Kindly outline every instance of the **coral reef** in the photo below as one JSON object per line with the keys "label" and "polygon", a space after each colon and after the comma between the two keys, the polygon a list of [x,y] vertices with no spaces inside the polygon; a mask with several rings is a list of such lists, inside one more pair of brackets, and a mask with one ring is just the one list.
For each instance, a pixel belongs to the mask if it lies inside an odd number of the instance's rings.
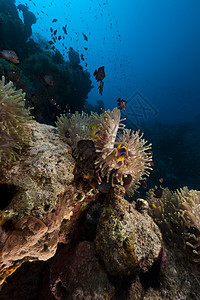
{"label": "coral reef", "polygon": [[100,218],[97,229],[97,234],[95,240],[95,247],[99,256],[104,263],[107,271],[110,275],[119,275],[123,276],[134,275],[140,272],[147,272],[158,258],[162,248],[162,238],[158,228],[146,212],[142,214],[134,209],[134,204],[129,204],[123,197],[125,191],[123,187],[119,186],[114,186],[114,187],[106,198],[104,210]]}
{"label": "coral reef", "polygon": [[98,259],[96,256],[95,248],[93,243],[87,241],[83,241],[78,244],[75,248],[70,251],[69,247],[63,248],[55,258],[51,267],[51,271],[50,280],[51,290],[56,299],[65,299],[66,295],[70,295],[72,299],[111,299],[114,294],[114,288],[110,282],[108,276],[99,263]]}
{"label": "coral reef", "polygon": [[[29,298],[41,299],[45,298],[52,299],[114,299],[118,300],[125,299],[131,300],[136,299],[148,300],[153,299],[175,300],[182,299],[199,299],[199,277],[195,272],[193,266],[186,261],[178,259],[171,248],[164,245],[158,228],[148,214],[148,204],[144,199],[140,199],[133,205],[124,199],[124,187],[115,184],[109,193],[103,196],[99,194],[95,202],[86,210],[86,214],[79,214],[76,209],[69,220],[63,220],[64,226],[61,226],[65,237],[58,246],[55,256],[44,262],[27,262],[14,272],[15,268],[19,266],[21,261],[17,261],[12,270],[14,274],[7,278],[7,284],[3,284],[0,294],[2,300],[10,298],[14,299]],[[41,232],[46,230],[46,225],[35,217],[26,216],[16,223],[15,232],[25,224],[22,230],[27,232],[33,242],[34,237],[31,233],[35,232],[35,239]],[[93,236],[86,234],[90,231],[95,219],[98,224]],[[33,222],[39,226],[32,226],[29,231],[26,227]],[[95,209],[97,214],[102,216],[92,219],[95,215]],[[86,221],[89,217],[90,227]],[[66,201],[66,210],[69,209]],[[136,207],[141,209],[137,212]]]}
{"label": "coral reef", "polygon": [[[94,164],[96,172],[96,178],[91,179],[97,179],[100,184],[104,179],[106,182],[117,183],[126,187],[127,193],[132,194],[144,175],[148,176],[151,168],[151,162],[152,158],[150,150],[151,145],[146,145],[146,142],[138,132],[132,132],[129,130],[124,128],[125,126],[121,123],[120,116],[120,110],[114,107],[113,111],[107,111],[100,115],[93,113],[89,116],[85,113],[79,114],[77,111],[70,119],[63,115],[57,120],[58,132],[62,138],[66,140],[73,150],[73,154],[76,158],[80,156],[78,151],[79,145],[83,140],[91,141],[93,143],[96,156],[94,154]],[[85,153],[82,153],[81,160],[84,159]],[[89,177],[93,176],[88,168]]]}
{"label": "coral reef", "polygon": [[[21,160],[8,170],[3,168],[0,181],[1,201],[1,207],[5,209],[1,211],[1,224],[3,227],[1,237],[1,271],[0,276],[2,281],[12,273],[13,268],[21,264],[24,260],[47,259],[54,255],[56,250],[59,239],[59,232],[63,219],[69,219],[73,213],[72,210],[83,198],[82,196],[79,201],[75,198],[79,193],[74,191],[72,184],[73,178],[74,161],[71,155],[68,153],[69,147],[63,143],[55,132],[55,128],[35,123],[29,125],[29,131],[31,136],[30,147],[21,154]],[[8,190],[14,186],[14,191],[8,204],[7,194],[3,194],[5,184]]]}
{"label": "coral reef", "polygon": [[7,166],[11,164],[15,161],[20,157],[19,155],[24,147],[28,144],[29,138],[27,124],[31,122],[30,111],[25,108],[25,94],[20,90],[16,90],[12,82],[5,84],[5,77],[2,77],[2,80],[0,82],[0,137],[1,135],[0,144],[0,166]]}
{"label": "coral reef", "polygon": [[[195,263],[195,266],[199,265],[200,261],[200,254],[199,250],[200,242],[200,191],[190,190],[186,187],[177,191],[176,192],[172,192],[167,188],[164,189],[158,188],[153,189],[148,192],[149,212],[150,214],[161,229],[164,236],[168,243],[174,246],[179,249],[180,255],[186,256],[190,258],[189,260],[191,263]],[[184,248],[187,251],[183,251]]]}

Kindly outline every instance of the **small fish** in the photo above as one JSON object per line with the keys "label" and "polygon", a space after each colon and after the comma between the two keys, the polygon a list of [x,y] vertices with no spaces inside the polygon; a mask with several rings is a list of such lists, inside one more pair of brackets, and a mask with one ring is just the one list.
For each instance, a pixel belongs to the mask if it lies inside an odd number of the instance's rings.
{"label": "small fish", "polygon": [[102,182],[101,184],[97,184],[96,188],[102,193],[104,194],[105,192],[106,194],[110,191],[111,187],[111,184],[110,183]]}
{"label": "small fish", "polygon": [[71,110],[70,109],[72,105],[68,103],[67,103],[65,107],[66,107],[67,110]]}
{"label": "small fish", "polygon": [[56,105],[56,108],[61,111],[62,109],[60,105]]}
{"label": "small fish", "polygon": [[16,72],[20,73],[20,71],[21,71],[19,67],[18,67],[13,64],[12,63],[9,67],[11,70]]}
{"label": "small fish", "polygon": [[147,184],[146,180],[142,179],[141,181],[140,179],[140,184],[143,188],[147,188]]}
{"label": "small fish", "polygon": [[118,146],[119,147],[117,157],[116,155],[117,160],[121,161],[122,160],[127,156],[127,151],[126,153],[127,149],[125,146],[121,146],[120,144],[120,147]]}
{"label": "small fish", "polygon": [[20,73],[18,71],[14,71],[5,69],[5,73],[6,75],[9,79],[10,80],[13,82],[18,82],[20,79]]}
{"label": "small fish", "polygon": [[17,64],[18,62],[19,64],[19,59],[15,51],[11,50],[1,50],[0,52],[0,56],[5,59],[12,62],[13,63]]}
{"label": "small fish", "polygon": [[53,86],[54,84],[52,75],[44,75],[43,80],[44,78],[45,83],[50,86]]}
{"label": "small fish", "polygon": [[99,87],[98,86],[99,92],[101,95],[102,96],[103,89],[104,83],[105,82],[101,81]]}
{"label": "small fish", "polygon": [[49,44],[52,45],[55,43],[52,41],[48,41]]}
{"label": "small fish", "polygon": [[88,41],[88,37],[83,33],[82,34],[83,36],[85,41]]}
{"label": "small fish", "polygon": [[96,82],[101,81],[105,78],[105,75],[104,66],[101,67],[97,69],[99,70],[96,69],[93,74],[94,75],[96,80],[98,81]]}
{"label": "small fish", "polygon": [[52,23],[54,23],[58,21],[58,19],[54,19],[53,18]]}
{"label": "small fish", "polygon": [[61,40],[61,35],[59,35],[58,38],[58,40]]}
{"label": "small fish", "polygon": [[50,98],[48,100],[51,105],[56,106],[57,104],[55,100],[56,99]]}
{"label": "small fish", "polygon": [[89,49],[86,47],[83,48],[87,51]]}
{"label": "small fish", "polygon": [[117,101],[118,103],[118,108],[121,110],[125,110],[127,102],[127,101],[120,98],[119,97]]}
{"label": "small fish", "polygon": [[70,110],[68,110],[70,111],[65,113],[65,114],[68,119],[70,119],[72,116],[72,114]]}
{"label": "small fish", "polygon": [[53,34],[56,35],[57,31],[57,30],[58,29],[54,30]]}
{"label": "small fish", "polygon": [[84,60],[84,55],[82,53],[80,56],[82,61],[83,60],[84,62],[85,58]]}
{"label": "small fish", "polygon": [[67,30],[66,29],[67,25],[66,25],[62,27],[63,30],[66,35],[67,35]]}
{"label": "small fish", "polygon": [[159,198],[161,198],[163,193],[163,189],[164,188],[158,187],[154,189],[154,197]]}
{"label": "small fish", "polygon": [[53,32],[53,28],[51,26],[50,28],[51,34]]}
{"label": "small fish", "polygon": [[93,137],[97,137],[100,131],[100,129],[97,125],[93,125],[92,123],[90,133]]}
{"label": "small fish", "polygon": [[90,179],[91,175],[88,173],[84,174],[83,175],[83,179],[86,180]]}

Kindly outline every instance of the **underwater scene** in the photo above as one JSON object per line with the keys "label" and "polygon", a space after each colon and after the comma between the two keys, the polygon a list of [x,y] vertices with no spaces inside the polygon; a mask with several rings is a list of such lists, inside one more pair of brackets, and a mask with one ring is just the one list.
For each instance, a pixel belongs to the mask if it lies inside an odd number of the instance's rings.
{"label": "underwater scene", "polygon": [[74,0],[68,1],[56,0],[0,0],[0,300],[166,300],[200,300],[200,66],[200,2],[196,0],[127,0],[123,2],[118,0]]}

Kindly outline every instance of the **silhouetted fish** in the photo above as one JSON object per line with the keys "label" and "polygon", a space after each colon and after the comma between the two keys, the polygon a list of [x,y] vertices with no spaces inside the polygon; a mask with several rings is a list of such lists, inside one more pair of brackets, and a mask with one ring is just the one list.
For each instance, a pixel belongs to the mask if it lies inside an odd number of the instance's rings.
{"label": "silhouetted fish", "polygon": [[98,86],[99,92],[101,95],[102,97],[103,87],[104,83],[105,82],[101,81],[99,87]]}
{"label": "silhouetted fish", "polygon": [[67,25],[63,26],[62,28],[65,34],[67,34],[67,30],[66,29]]}
{"label": "silhouetted fish", "polygon": [[58,21],[58,19],[53,19],[52,22],[53,23]]}
{"label": "silhouetted fish", "polygon": [[88,37],[83,33],[82,34],[84,38],[84,40],[88,41]]}
{"label": "silhouetted fish", "polygon": [[125,110],[127,102],[127,101],[120,98],[119,97],[117,101],[118,103],[118,108],[121,110]]}
{"label": "silhouetted fish", "polygon": [[94,75],[96,80],[98,81],[96,82],[101,81],[105,78],[105,75],[104,66],[101,67],[97,69],[99,70],[95,70],[93,74]]}

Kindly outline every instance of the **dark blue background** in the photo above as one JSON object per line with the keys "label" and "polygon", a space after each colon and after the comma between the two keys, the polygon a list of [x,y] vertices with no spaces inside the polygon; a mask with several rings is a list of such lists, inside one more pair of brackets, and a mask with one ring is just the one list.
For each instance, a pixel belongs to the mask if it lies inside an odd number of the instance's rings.
{"label": "dark blue background", "polygon": [[[94,88],[88,96],[88,101],[93,104],[98,100],[103,100],[106,108],[111,109],[117,105],[116,101],[119,97],[129,101],[134,94],[139,92],[156,111],[148,110],[148,121],[158,120],[164,122],[184,122],[195,118],[200,111],[200,0],[127,0],[123,1],[115,0],[104,1],[80,0],[67,1],[59,0],[29,1],[16,1],[16,4],[25,2],[37,17],[37,24],[32,26],[35,38],[38,33],[47,39],[50,39],[50,25],[58,30],[58,35],[63,33],[62,28],[66,23],[68,34],[63,42],[66,47],[72,46],[75,50],[84,55],[85,60],[82,64],[91,74]],[[105,65],[106,76],[102,98],[98,93],[97,84],[92,74],[96,68]],[[67,51],[63,46],[61,41],[57,41],[56,46],[67,59]],[[84,40],[82,33],[87,35],[88,41]],[[53,18],[57,18],[58,22],[52,23]],[[136,101],[133,105],[131,103],[126,106],[136,106]]]}

